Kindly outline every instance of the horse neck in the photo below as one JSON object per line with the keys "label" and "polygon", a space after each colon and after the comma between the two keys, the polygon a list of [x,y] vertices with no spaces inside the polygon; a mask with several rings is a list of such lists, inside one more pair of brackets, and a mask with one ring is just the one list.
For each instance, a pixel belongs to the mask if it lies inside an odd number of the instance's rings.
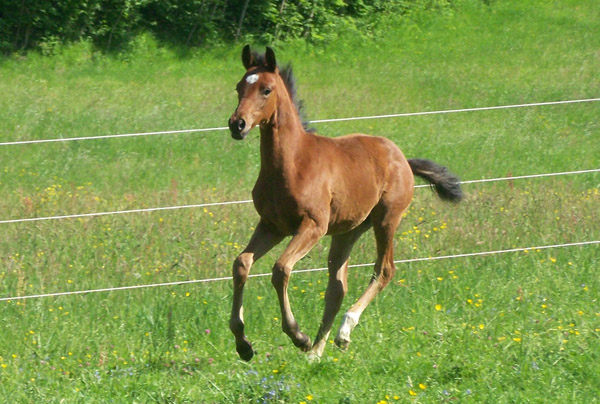
{"label": "horse neck", "polygon": [[301,152],[303,139],[305,139],[307,135],[302,125],[297,109],[291,100],[282,81],[278,87],[278,96],[277,107],[271,120],[267,123],[261,126],[261,171],[266,172],[274,171],[287,173],[295,167],[294,161],[297,153]]}

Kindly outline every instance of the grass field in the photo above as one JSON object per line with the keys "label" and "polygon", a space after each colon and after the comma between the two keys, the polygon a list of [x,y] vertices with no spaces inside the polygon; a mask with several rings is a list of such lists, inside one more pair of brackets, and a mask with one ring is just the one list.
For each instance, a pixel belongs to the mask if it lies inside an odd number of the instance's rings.
{"label": "grass field", "polygon": [[[250,280],[245,297],[246,331],[258,353],[251,363],[239,361],[228,325],[232,282],[225,281],[37,299],[0,301],[0,403],[384,403],[501,403],[600,403],[600,249],[592,245],[403,264],[399,264],[395,279],[366,310],[346,352],[329,345],[320,363],[309,363],[281,331],[276,297],[268,276]],[[309,118],[317,119],[600,97],[600,7],[595,0],[550,2],[506,0],[486,6],[475,1],[458,1],[455,6],[387,22],[372,40],[350,37],[319,49],[298,43],[277,45],[278,60],[292,61]],[[0,142],[223,126],[236,105],[235,84],[243,73],[238,46],[183,55],[158,46],[150,37],[140,37],[131,53],[115,56],[97,55],[85,43],[59,49],[54,56],[29,55],[0,60]],[[0,220],[249,199],[259,165],[258,131],[242,142],[234,142],[227,131],[0,147]],[[0,225],[0,297],[180,281],[228,276],[233,260],[246,244],[258,219],[250,203],[227,206]],[[408,157],[429,158],[448,166],[464,180],[600,168],[600,102],[568,105],[314,125],[320,133],[332,136],[361,131],[394,139]],[[396,236],[396,259],[403,259],[585,241],[600,240],[600,177],[597,173],[464,186],[467,200],[456,206],[439,202],[427,189],[420,189]],[[322,312],[326,272],[293,274],[289,298],[300,326],[314,338]],[[353,268],[343,311],[360,295],[371,275],[371,268]],[[374,240],[368,233],[355,247],[350,263],[368,263],[374,260]],[[325,267],[329,240],[323,240],[296,269]],[[269,273],[281,245],[253,266],[253,273]]]}

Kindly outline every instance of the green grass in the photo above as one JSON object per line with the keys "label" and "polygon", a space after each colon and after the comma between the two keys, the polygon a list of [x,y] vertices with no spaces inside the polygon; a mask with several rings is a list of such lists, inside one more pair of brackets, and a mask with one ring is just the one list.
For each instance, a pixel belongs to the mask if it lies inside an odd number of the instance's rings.
{"label": "green grass", "polygon": [[[395,281],[366,309],[347,353],[328,345],[321,363],[310,364],[281,331],[276,298],[268,276],[250,280],[245,297],[247,332],[259,354],[248,364],[238,359],[228,327],[231,293],[230,281],[19,301],[0,302],[3,335],[0,341],[0,402],[99,403],[273,402],[366,403],[388,402],[535,403],[556,402],[593,403],[600,397],[600,291],[597,245],[398,265]],[[277,45],[278,60],[293,62],[309,117],[315,119],[597,97],[600,86],[600,7],[593,1],[503,1],[488,6],[466,1],[442,12],[415,14],[409,20],[389,20],[372,41],[351,37],[325,48],[311,48],[299,43]],[[0,140],[8,141],[223,126],[236,105],[234,87],[243,72],[237,46],[183,56],[157,46],[151,38],[141,37],[132,53],[112,57],[94,54],[84,43],[65,48],[52,57],[30,56],[0,60]],[[232,141],[227,131],[24,146],[0,146],[0,219],[247,199],[258,171],[258,133],[241,142]],[[0,297],[229,276],[231,264],[249,238],[258,219],[250,203],[223,207],[3,225],[0,234]],[[463,179],[600,168],[600,103],[314,125],[320,133],[332,136],[359,131],[393,138],[407,156],[430,158],[449,167]],[[597,173],[583,175],[464,186],[468,198],[458,206],[442,204],[428,190],[420,190],[396,237],[396,259],[401,259],[600,239],[600,180]],[[326,273],[293,274],[290,295],[298,323],[314,337],[322,311]],[[345,309],[360,295],[372,273],[368,267],[351,269]],[[374,237],[367,233],[354,249],[352,264],[374,261]],[[325,267],[329,240],[323,240],[296,268]],[[254,265],[253,273],[268,273],[283,245]]]}

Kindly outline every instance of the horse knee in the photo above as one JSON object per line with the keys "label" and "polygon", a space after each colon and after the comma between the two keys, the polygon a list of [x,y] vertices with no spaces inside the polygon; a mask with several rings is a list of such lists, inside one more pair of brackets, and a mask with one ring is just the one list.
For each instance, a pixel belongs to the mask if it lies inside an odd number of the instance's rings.
{"label": "horse knee", "polygon": [[395,274],[396,270],[396,269],[393,263],[390,265],[384,265],[379,276],[379,289],[382,290],[393,278]]}
{"label": "horse knee", "polygon": [[234,283],[239,284],[243,284],[246,280],[250,271],[250,268],[252,264],[252,260],[250,256],[246,254],[240,254],[235,260],[233,265],[232,272]]}
{"label": "horse knee", "polygon": [[291,270],[281,263],[277,262],[274,266],[272,270],[272,274],[271,281],[272,285],[277,289],[282,287],[287,284]]}

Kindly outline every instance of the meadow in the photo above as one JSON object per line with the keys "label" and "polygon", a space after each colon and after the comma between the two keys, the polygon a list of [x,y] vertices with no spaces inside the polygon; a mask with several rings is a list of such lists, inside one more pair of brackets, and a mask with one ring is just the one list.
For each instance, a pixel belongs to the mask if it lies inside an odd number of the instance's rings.
{"label": "meadow", "polygon": [[[232,292],[229,280],[57,297],[0,301],[0,403],[495,403],[600,402],[600,252],[598,244],[399,264],[395,279],[364,312],[347,352],[329,344],[320,363],[309,363],[281,331],[279,310],[269,276],[250,279],[245,294],[246,332],[258,353],[249,364],[238,359],[228,324]],[[389,19],[371,40],[350,35],[330,45],[308,46],[300,42],[276,44],[277,60],[292,62],[309,119],[317,119],[490,106],[600,97],[600,7],[595,0],[489,2],[457,1],[454,6]],[[101,55],[84,43],[57,48],[53,55],[30,54],[0,59],[0,142],[224,126],[236,105],[235,85],[243,73],[239,44],[185,54],[163,47],[149,36],[140,36],[131,50],[119,55]],[[0,220],[250,199],[250,193],[259,168],[258,131],[238,143],[223,131],[0,147]],[[0,298],[68,291],[228,277],[234,260],[249,239],[258,218],[251,204],[242,204],[74,219],[0,224]],[[447,166],[464,180],[600,168],[600,102],[349,122],[314,124],[319,133],[330,136],[359,132],[389,137],[410,157],[428,158]],[[428,189],[419,189],[396,235],[396,260],[600,240],[600,174],[584,174],[464,185],[466,199],[458,205],[440,203]],[[314,338],[322,314],[326,272],[293,273],[289,294],[296,319],[305,332]],[[362,293],[372,274],[370,266],[350,269],[349,288],[342,312]],[[373,235],[367,232],[353,250],[351,264],[371,263],[375,259]],[[296,265],[297,269],[325,267],[329,239],[325,239]],[[268,274],[283,246],[279,246],[253,266],[253,274]]]}

